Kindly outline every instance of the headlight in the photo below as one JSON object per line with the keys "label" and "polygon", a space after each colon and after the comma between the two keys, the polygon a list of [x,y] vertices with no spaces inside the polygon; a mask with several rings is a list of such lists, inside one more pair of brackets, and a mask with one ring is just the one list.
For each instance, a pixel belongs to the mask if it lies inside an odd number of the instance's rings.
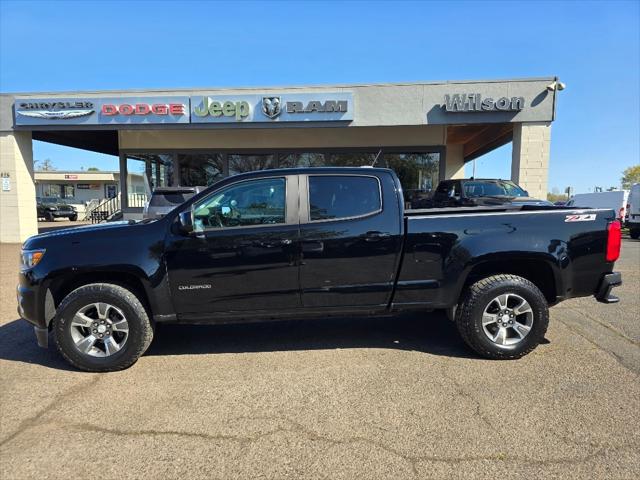
{"label": "headlight", "polygon": [[47,210],[52,211],[56,211],[57,209],[57,207],[47,207]]}
{"label": "headlight", "polygon": [[27,269],[31,268],[35,266],[40,262],[44,255],[46,250],[44,249],[38,249],[36,250],[22,250],[21,254],[22,260],[22,264],[23,268]]}

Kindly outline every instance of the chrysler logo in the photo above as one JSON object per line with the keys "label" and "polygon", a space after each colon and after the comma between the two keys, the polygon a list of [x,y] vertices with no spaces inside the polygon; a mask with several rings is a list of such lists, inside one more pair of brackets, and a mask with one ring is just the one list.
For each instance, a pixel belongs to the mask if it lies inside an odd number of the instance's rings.
{"label": "chrysler logo", "polygon": [[24,102],[19,104],[20,110],[17,110],[17,114],[25,117],[60,120],[80,117],[89,115],[94,112],[94,106],[92,102],[86,101],[81,101],[69,102],[64,101],[60,102]]}
{"label": "chrysler logo", "polygon": [[66,119],[80,117],[84,116],[89,115],[95,111],[92,109],[84,109],[82,110],[70,110],[58,111],[44,110],[20,111],[16,112],[20,115],[33,118],[56,119]]}
{"label": "chrysler logo", "polygon": [[268,117],[272,119],[276,118],[281,112],[281,101],[280,97],[262,97],[262,112]]}

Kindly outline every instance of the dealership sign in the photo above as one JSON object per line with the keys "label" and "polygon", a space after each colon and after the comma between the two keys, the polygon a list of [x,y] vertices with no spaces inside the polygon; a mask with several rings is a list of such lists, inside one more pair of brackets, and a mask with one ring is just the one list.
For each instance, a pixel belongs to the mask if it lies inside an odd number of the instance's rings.
{"label": "dealership sign", "polygon": [[191,123],[227,123],[286,122],[349,121],[353,120],[353,97],[351,93],[340,92],[322,93],[289,93],[277,95],[219,95],[191,97]]}
{"label": "dealership sign", "polygon": [[15,124],[20,126],[35,125],[94,125],[127,124],[189,123],[189,97],[130,97],[108,98],[58,99],[17,99],[14,104],[15,114]]}
{"label": "dealership sign", "polygon": [[444,107],[447,112],[475,112],[498,111],[521,111],[524,107],[525,102],[523,97],[501,97],[497,99],[489,97],[483,98],[481,94],[477,93],[456,93],[454,94],[446,94],[444,97]]}
{"label": "dealership sign", "polygon": [[107,125],[136,124],[241,123],[268,122],[353,121],[353,97],[351,93],[338,92],[324,93],[296,93],[260,95],[227,95],[160,97],[76,98],[36,99],[16,99],[14,106],[15,126]]}

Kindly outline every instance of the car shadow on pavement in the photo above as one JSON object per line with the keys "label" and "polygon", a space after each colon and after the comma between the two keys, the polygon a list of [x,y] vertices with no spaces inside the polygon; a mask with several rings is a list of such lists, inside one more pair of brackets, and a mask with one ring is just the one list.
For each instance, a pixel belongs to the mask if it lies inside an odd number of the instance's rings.
{"label": "car shadow on pavement", "polygon": [[[161,356],[165,355],[239,353],[333,349],[381,348],[424,352],[435,355],[476,359],[480,358],[466,347],[459,336],[453,323],[440,313],[427,314],[408,314],[391,317],[351,318],[340,318],[218,325],[159,325],[154,336],[154,341],[145,355]],[[48,350],[37,346],[32,326],[24,320],[15,320],[0,326],[0,359],[35,364],[57,369],[72,370],[57,352],[50,335]]]}
{"label": "car shadow on pavement", "polygon": [[66,363],[56,350],[55,345],[50,337],[48,350],[41,348],[37,345],[33,328],[27,321],[20,319],[19,319],[0,325],[0,359],[5,360],[34,364],[38,364],[47,367],[57,369],[73,371],[78,371]]}
{"label": "car shadow on pavement", "polygon": [[339,318],[222,325],[160,325],[147,355],[207,354],[330,349],[382,348],[417,351],[437,355],[470,358],[479,358],[467,348],[459,336],[455,326],[444,314],[408,314],[391,317],[349,318]]}

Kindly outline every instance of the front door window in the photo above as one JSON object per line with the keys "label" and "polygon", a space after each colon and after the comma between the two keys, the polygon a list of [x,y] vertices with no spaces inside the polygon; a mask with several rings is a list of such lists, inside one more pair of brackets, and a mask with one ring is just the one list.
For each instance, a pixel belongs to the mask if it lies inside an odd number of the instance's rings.
{"label": "front door window", "polygon": [[257,180],[247,181],[232,185],[206,198],[194,206],[194,229],[201,232],[207,229],[213,229],[235,227],[246,227],[264,225],[282,224],[286,222],[285,200],[286,183],[284,178],[269,178]]}

